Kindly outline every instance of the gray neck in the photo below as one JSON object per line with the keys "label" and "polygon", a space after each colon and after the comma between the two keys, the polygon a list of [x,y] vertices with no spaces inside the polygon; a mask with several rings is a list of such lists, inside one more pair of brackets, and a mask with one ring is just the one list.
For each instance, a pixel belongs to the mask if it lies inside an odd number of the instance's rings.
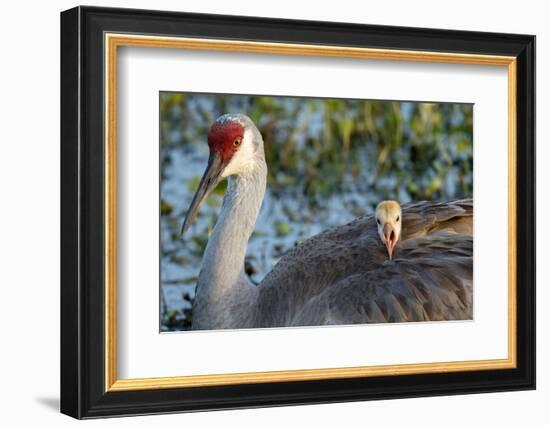
{"label": "gray neck", "polygon": [[265,193],[266,186],[267,166],[263,159],[246,173],[229,177],[228,188],[224,197],[219,218],[209,239],[203,258],[193,309],[193,329],[211,329],[244,327],[248,325],[255,302],[257,287],[251,283],[244,271],[244,262],[247,246],[258,216]]}

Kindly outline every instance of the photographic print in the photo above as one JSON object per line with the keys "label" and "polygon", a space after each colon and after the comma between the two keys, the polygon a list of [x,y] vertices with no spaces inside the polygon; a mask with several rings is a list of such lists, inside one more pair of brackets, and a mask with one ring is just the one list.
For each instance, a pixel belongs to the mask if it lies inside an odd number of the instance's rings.
{"label": "photographic print", "polygon": [[535,275],[535,37],[529,35],[307,21],[79,6],[61,13],[61,412],[76,418],[103,417],[477,393],[535,389]]}
{"label": "photographic print", "polygon": [[232,329],[457,320],[472,320],[473,296],[473,105],[400,101],[160,92],[160,237],[160,331]]}

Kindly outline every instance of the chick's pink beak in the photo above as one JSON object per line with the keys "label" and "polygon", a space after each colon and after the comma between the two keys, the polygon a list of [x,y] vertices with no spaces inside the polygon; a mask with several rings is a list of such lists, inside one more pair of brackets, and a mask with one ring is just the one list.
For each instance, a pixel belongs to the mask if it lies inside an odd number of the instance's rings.
{"label": "chick's pink beak", "polygon": [[385,223],[383,229],[383,240],[387,249],[388,254],[391,261],[393,254],[393,250],[395,246],[397,243],[397,235],[393,227],[390,223]]}

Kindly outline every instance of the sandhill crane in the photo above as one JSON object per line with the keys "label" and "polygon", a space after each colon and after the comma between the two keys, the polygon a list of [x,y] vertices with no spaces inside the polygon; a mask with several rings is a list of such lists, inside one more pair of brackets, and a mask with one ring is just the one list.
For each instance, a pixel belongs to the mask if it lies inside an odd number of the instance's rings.
{"label": "sandhill crane", "polygon": [[[391,203],[377,209],[380,226],[372,215],[361,217],[348,224],[327,230],[305,241],[282,257],[259,285],[253,284],[244,271],[245,252],[265,194],[267,170],[262,136],[250,118],[239,113],[220,116],[212,125],[208,134],[210,153],[208,164],[185,218],[181,232],[183,236],[196,216],[201,202],[223,178],[228,178],[229,182],[223,201],[220,214],[204,252],[193,307],[192,329],[248,328],[348,324],[410,321],[472,319],[472,218],[473,214],[472,199],[449,202],[420,202],[399,208],[399,220],[390,214],[397,210]],[[391,220],[396,228],[383,227]]]}

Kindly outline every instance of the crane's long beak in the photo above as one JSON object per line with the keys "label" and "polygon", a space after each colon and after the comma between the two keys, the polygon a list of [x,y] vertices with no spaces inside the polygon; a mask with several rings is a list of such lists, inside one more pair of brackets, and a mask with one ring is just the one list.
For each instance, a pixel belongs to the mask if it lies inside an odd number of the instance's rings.
{"label": "crane's long beak", "polygon": [[221,175],[225,165],[222,161],[220,155],[213,151],[211,151],[209,158],[207,167],[202,177],[198,188],[195,194],[188,210],[180,232],[180,237],[184,234],[197,216],[199,208],[202,202],[221,180]]}
{"label": "crane's long beak", "polygon": [[393,250],[394,248],[397,243],[397,235],[392,225],[388,223],[385,223],[383,228],[384,242],[388,252],[389,258],[391,261],[393,254]]}

